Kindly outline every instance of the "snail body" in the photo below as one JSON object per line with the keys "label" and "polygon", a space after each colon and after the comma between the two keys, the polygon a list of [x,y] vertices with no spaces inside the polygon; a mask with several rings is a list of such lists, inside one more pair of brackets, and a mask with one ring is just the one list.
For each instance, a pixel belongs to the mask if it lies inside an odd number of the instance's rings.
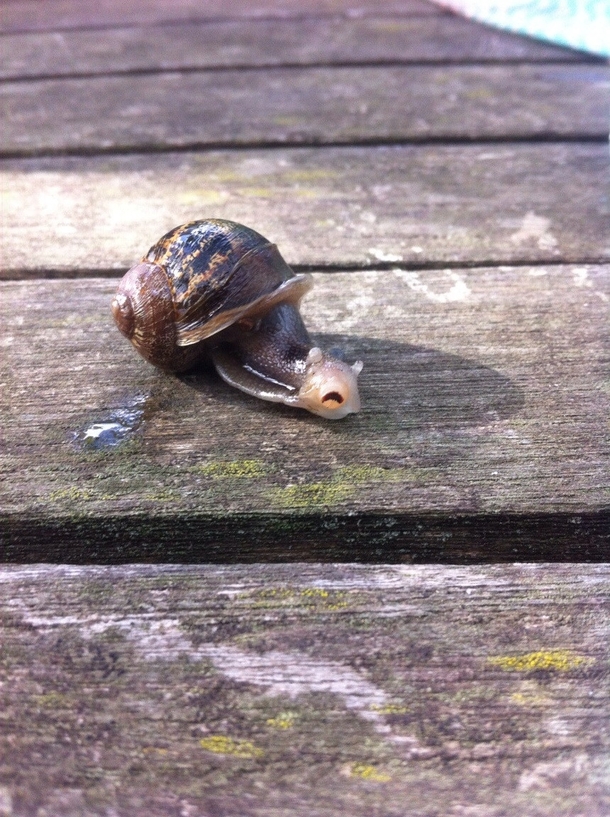
{"label": "snail body", "polygon": [[211,359],[220,376],[238,389],[262,399],[302,408],[332,420],[360,410],[357,379],[363,363],[357,362],[350,366],[314,347],[299,312],[300,300],[312,286],[313,280],[309,274],[294,274],[275,246],[254,230],[231,221],[206,220],[191,222],[170,231],[153,246],[142,260],[128,271],[121,281],[112,303],[112,311],[118,327],[146,360],[167,371],[186,372],[205,359]]}

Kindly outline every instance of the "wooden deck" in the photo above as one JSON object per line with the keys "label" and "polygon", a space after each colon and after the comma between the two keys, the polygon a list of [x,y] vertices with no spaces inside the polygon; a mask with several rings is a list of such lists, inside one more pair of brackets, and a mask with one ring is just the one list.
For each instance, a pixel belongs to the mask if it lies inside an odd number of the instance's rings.
{"label": "wooden deck", "polygon": [[[1,535],[0,600],[0,817],[605,817],[610,811],[607,767],[610,747],[610,475],[608,445],[610,246],[608,195],[608,64],[590,56],[493,30],[444,13],[425,0],[242,0],[132,0],[6,0],[0,8],[1,176],[0,319]],[[249,398],[204,373],[177,378],[158,372],[138,358],[113,325],[108,306],[119,276],[171,226],[205,216],[240,220],[275,241],[296,271],[313,271],[316,284],[302,310],[315,338],[363,360],[361,413],[336,424]]]}

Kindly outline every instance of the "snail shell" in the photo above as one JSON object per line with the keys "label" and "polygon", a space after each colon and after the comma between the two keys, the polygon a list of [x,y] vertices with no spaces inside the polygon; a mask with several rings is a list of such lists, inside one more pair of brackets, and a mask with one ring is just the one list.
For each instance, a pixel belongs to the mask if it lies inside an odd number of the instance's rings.
{"label": "snail shell", "polygon": [[298,309],[301,298],[313,285],[309,274],[295,275],[273,244],[252,229],[231,221],[206,220],[192,222],[170,231],[153,246],[142,261],[130,269],[122,279],[112,303],[112,311],[118,327],[146,360],[163,369],[174,372],[185,372],[210,357],[217,371],[225,381],[247,393],[263,399],[303,408],[327,418],[338,419],[360,409],[357,378],[363,363],[350,366],[313,346]]}

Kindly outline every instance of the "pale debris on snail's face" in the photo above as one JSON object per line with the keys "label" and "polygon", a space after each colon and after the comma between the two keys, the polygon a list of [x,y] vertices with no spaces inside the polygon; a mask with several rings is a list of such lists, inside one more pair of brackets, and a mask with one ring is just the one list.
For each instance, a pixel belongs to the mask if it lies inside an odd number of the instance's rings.
{"label": "pale debris on snail's face", "polygon": [[357,378],[364,365],[359,360],[351,366],[333,358],[326,357],[319,347],[314,347],[310,351],[306,361],[306,373],[304,382],[293,404],[306,409],[313,413],[328,419],[340,419],[351,413],[357,413],[360,409],[360,400],[358,391]]}

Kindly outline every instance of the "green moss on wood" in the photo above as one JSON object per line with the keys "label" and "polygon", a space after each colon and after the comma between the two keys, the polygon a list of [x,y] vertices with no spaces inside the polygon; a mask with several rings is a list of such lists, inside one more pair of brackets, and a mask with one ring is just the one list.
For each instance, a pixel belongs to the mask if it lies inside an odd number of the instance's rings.
{"label": "green moss on wood", "polygon": [[273,466],[260,460],[254,459],[244,459],[244,460],[212,462],[205,464],[190,466],[190,471],[215,478],[224,479],[251,479],[265,476],[273,471]]}
{"label": "green moss on wood", "polygon": [[268,491],[267,496],[276,506],[303,509],[323,506],[331,506],[339,504],[353,495],[354,491],[350,485],[330,482],[318,482],[293,485]]}

